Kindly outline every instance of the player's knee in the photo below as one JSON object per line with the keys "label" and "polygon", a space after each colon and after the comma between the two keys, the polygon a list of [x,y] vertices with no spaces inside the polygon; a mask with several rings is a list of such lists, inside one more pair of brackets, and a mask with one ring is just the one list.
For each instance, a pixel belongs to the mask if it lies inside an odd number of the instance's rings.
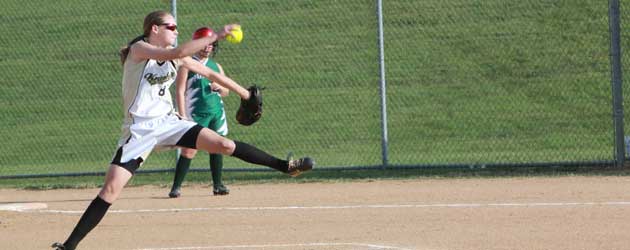
{"label": "player's knee", "polygon": [[121,190],[117,190],[113,185],[109,185],[108,184],[104,185],[99,193],[99,196],[105,201],[111,204],[112,203],[117,199],[119,194],[120,194]]}
{"label": "player's knee", "polygon": [[197,152],[197,150],[189,149],[185,149],[181,151],[181,154],[183,157],[191,159],[194,158]]}
{"label": "player's knee", "polygon": [[227,155],[230,155],[233,151],[235,147],[234,142],[231,140],[220,136],[214,132],[206,128],[204,128],[201,133],[197,141],[197,150],[203,150],[209,153],[215,153]]}
{"label": "player's knee", "polygon": [[221,155],[222,154],[229,155],[234,151],[235,145],[233,141],[226,138],[221,138],[220,142],[218,143]]}

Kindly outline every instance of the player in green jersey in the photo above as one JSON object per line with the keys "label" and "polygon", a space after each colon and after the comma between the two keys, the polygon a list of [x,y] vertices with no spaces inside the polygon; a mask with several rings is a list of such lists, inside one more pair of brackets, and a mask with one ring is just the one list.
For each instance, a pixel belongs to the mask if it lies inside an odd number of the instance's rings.
{"label": "player in green jersey", "polygon": [[[222,97],[229,95],[229,90],[215,83],[200,75],[190,71],[184,68],[180,68],[176,82],[176,97],[178,110],[181,116],[185,119],[190,119],[202,126],[210,129],[222,136],[226,136],[228,132],[227,122]],[[176,198],[180,196],[181,185],[189,169],[192,159],[196,154],[198,150],[186,148],[182,148],[181,153],[176,165],[176,171],[171,191],[169,193],[169,197]],[[229,190],[222,182],[223,155],[219,154],[210,153],[210,166],[213,184],[213,193],[216,195],[225,195],[229,194]],[[210,44],[195,54],[193,58],[219,74],[225,75],[221,65],[217,63],[213,60],[218,50],[218,41]],[[193,34],[193,40],[194,40],[212,35],[213,30],[207,27],[203,27],[196,30]]]}

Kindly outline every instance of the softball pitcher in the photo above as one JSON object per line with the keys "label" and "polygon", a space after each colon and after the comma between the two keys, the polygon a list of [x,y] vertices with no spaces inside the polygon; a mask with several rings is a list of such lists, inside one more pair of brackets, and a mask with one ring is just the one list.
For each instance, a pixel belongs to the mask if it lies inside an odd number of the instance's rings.
{"label": "softball pitcher", "polygon": [[178,34],[177,25],[173,16],[166,11],[153,11],[144,18],[143,34],[134,39],[120,51],[123,66],[122,93],[123,105],[122,109],[124,116],[121,136],[105,178],[105,182],[95,199],[90,203],[65,242],[54,243],[52,247],[57,250],[74,250],[89,232],[96,227],[107,212],[112,203],[117,200],[126,184],[154,149],[175,147],[197,149],[212,153],[218,153],[235,157],[247,162],[269,167],[292,176],[296,176],[312,169],[315,163],[310,157],[283,160],[275,157],[247,143],[231,140],[220,135],[191,121],[183,120],[175,114],[171,96],[168,89],[176,80],[178,69],[182,67],[201,74],[206,77],[238,94],[245,103],[253,98],[251,92],[229,78],[213,71],[190,57],[203,48],[219,39],[224,39],[236,25],[228,25],[210,36],[187,42],[178,47],[173,47]]}

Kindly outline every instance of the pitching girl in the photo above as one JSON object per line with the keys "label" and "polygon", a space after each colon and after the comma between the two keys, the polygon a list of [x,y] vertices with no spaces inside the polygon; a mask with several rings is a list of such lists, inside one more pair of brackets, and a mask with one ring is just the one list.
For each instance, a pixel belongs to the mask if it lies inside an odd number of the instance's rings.
{"label": "pitching girl", "polygon": [[248,91],[231,79],[216,72],[189,57],[217,39],[223,39],[235,25],[228,25],[218,32],[206,37],[190,41],[176,48],[172,47],[178,34],[177,25],[172,15],[164,11],[155,11],[145,16],[142,35],[132,40],[121,52],[121,61],[123,65],[123,110],[124,114],[122,134],[105,178],[105,183],[95,199],[89,205],[65,243],[55,243],[51,246],[58,250],[74,250],[82,239],[101,221],[110,206],[119,196],[123,188],[140,166],[154,149],[161,148],[182,147],[203,150],[210,153],[218,153],[235,157],[250,163],[267,166],[294,176],[311,169],[314,164],[313,160],[307,157],[296,160],[282,160],[272,156],[246,143],[230,140],[191,121],[184,120],[175,114],[170,93],[168,89],[177,76],[177,70],[182,67],[199,74],[234,92],[247,101],[250,97]]}

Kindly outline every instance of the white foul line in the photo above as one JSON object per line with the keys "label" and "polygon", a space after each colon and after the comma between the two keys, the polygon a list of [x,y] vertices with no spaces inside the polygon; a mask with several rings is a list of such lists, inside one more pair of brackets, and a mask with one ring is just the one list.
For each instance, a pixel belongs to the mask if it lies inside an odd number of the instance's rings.
{"label": "white foul line", "polygon": [[[269,210],[317,210],[340,209],[371,209],[386,208],[390,209],[395,208],[466,208],[489,207],[552,207],[595,206],[629,206],[630,202],[626,201],[611,201],[609,202],[559,202],[537,203],[458,203],[450,204],[446,203],[442,204],[390,204],[358,205],[302,206],[263,207],[216,207],[194,208],[179,208],[157,209],[116,210],[109,210],[108,213],[156,213],[179,212],[219,211],[250,210],[250,211]],[[43,209],[45,210],[23,211],[26,212],[52,213],[67,214],[82,214],[85,210],[59,210]]]}
{"label": "white foul line", "polygon": [[30,210],[36,210],[48,208],[46,203],[32,203],[28,202],[30,203],[14,203],[0,204],[0,211],[11,211],[22,212]]}
{"label": "white foul line", "polygon": [[351,243],[304,243],[300,244],[280,244],[258,245],[243,245],[221,246],[183,247],[163,248],[151,248],[135,249],[138,250],[189,250],[212,249],[224,249],[247,248],[277,248],[281,247],[285,248],[294,247],[317,247],[342,246],[367,247],[371,249],[383,249],[406,250],[411,250],[411,249],[389,246],[377,245],[373,244]]}

